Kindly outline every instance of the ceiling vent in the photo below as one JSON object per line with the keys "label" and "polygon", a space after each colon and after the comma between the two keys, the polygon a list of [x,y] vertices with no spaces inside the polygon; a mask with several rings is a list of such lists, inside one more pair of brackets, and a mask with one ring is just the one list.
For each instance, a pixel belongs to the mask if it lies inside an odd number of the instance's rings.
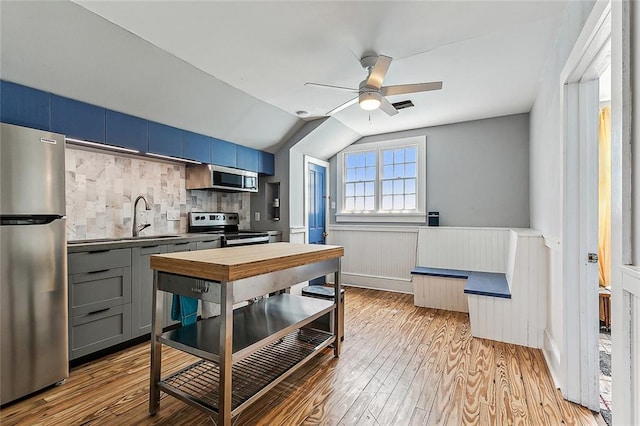
{"label": "ceiling vent", "polygon": [[407,108],[414,107],[414,105],[411,100],[407,100],[403,101],[401,101],[391,104],[397,109],[395,110],[399,110]]}

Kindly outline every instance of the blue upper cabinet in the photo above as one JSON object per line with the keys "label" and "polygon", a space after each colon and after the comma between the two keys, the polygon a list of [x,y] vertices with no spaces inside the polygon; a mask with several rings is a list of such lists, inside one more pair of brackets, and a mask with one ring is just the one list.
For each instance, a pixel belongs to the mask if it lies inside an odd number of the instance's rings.
{"label": "blue upper cabinet", "polygon": [[182,131],[177,128],[153,122],[149,122],[149,152],[164,155],[180,158],[182,154]]}
{"label": "blue upper cabinet", "polygon": [[182,133],[182,158],[198,161],[205,163],[211,163],[212,151],[211,144],[212,146],[212,141],[210,137],[203,135],[183,130]]}
{"label": "blue upper cabinet", "polygon": [[141,152],[146,152],[148,148],[149,133],[147,120],[142,119],[114,111],[106,110],[106,143],[109,144],[137,150]]}
{"label": "blue upper cabinet", "polygon": [[42,91],[17,84],[4,81],[0,81],[0,121],[11,124],[42,130],[49,131],[50,129],[51,105],[50,94]]}
{"label": "blue upper cabinet", "polygon": [[237,163],[236,159],[237,155],[237,150],[238,146],[232,143],[217,139],[213,138],[212,141],[212,164],[230,167],[237,167]]}
{"label": "blue upper cabinet", "polygon": [[274,175],[275,171],[275,161],[274,154],[268,153],[269,152],[260,151],[260,159],[259,168],[258,172],[262,174],[269,175]]}
{"label": "blue upper cabinet", "polygon": [[237,145],[237,167],[241,169],[259,172],[260,156],[260,151],[240,145]]}
{"label": "blue upper cabinet", "polygon": [[55,95],[51,95],[51,131],[63,134],[68,137],[97,142],[105,142],[105,134],[106,110],[103,108],[67,98],[62,97]]}

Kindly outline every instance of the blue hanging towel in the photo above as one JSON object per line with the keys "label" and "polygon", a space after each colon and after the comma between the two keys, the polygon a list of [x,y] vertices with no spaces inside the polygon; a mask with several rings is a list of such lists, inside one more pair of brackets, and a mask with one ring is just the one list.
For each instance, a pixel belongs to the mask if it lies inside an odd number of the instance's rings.
{"label": "blue hanging towel", "polygon": [[197,317],[198,299],[174,294],[172,299],[171,316],[171,320],[180,320],[182,326],[190,325],[196,323]]}

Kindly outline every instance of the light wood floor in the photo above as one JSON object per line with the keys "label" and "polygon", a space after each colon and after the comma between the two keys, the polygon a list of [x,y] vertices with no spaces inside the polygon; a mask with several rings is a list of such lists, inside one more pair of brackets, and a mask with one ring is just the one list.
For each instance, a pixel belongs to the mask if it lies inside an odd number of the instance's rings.
{"label": "light wood floor", "polygon": [[[596,418],[589,410],[563,400],[554,386],[540,351],[471,337],[468,314],[414,307],[410,295],[349,288],[346,294],[346,335],[341,358],[335,359],[329,349],[272,390],[234,420],[236,425],[337,425],[512,424],[550,425],[567,424],[596,424]],[[26,424],[61,425],[74,424],[127,425],[152,424],[185,425],[213,424],[205,414],[163,394],[159,414],[148,417],[149,344],[142,344],[92,363],[73,369],[67,383],[3,408],[0,413],[1,425]],[[163,351],[163,375],[193,362],[194,358],[166,347]]]}

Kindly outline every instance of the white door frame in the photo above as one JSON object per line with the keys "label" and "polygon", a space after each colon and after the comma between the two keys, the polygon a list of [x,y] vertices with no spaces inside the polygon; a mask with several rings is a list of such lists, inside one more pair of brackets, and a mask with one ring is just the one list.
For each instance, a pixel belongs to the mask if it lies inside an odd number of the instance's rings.
{"label": "white door frame", "polygon": [[596,2],[570,55],[561,74],[563,98],[563,141],[564,146],[562,226],[563,232],[562,262],[564,321],[561,367],[561,390],[566,399],[583,405],[595,411],[599,411],[599,380],[597,264],[587,262],[588,252],[597,253],[597,217],[598,165],[597,161],[598,143],[598,78],[610,63],[611,7],[610,2]]}
{"label": "white door frame", "polygon": [[309,200],[308,181],[309,165],[310,163],[325,167],[326,171],[325,176],[325,231],[326,233],[328,228],[330,199],[329,192],[329,162],[312,157],[308,155],[304,155],[304,176],[303,180],[304,190],[304,222],[306,231],[305,234],[305,243],[309,243],[309,225],[308,221],[309,209]]}

